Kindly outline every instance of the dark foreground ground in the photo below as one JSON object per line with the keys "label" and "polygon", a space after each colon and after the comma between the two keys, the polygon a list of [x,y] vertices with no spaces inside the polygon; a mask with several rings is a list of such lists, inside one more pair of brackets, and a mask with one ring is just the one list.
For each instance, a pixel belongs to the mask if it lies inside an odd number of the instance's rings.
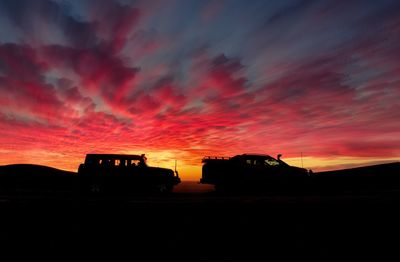
{"label": "dark foreground ground", "polygon": [[272,196],[223,196],[212,193],[210,188],[199,187],[195,184],[184,183],[169,197],[143,196],[131,197],[83,198],[79,199],[69,195],[59,196],[28,196],[0,196],[0,251],[10,252],[14,257],[25,256],[32,258],[49,258],[57,261],[61,258],[74,259],[141,261],[258,261],[293,259],[314,259],[332,260],[372,258],[378,260],[398,259],[400,255],[399,241],[400,235],[399,194],[387,192],[367,195],[295,196],[276,195]]}

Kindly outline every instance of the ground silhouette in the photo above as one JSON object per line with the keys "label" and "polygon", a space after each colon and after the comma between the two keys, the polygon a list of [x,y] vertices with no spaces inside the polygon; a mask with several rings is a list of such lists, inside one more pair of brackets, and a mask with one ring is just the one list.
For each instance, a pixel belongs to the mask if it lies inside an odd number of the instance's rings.
{"label": "ground silhouette", "polygon": [[[184,181],[174,194],[163,196],[139,196],[75,197],[71,195],[49,194],[21,194],[17,196],[4,193],[0,194],[0,245],[4,251],[12,252],[14,258],[26,254],[31,258],[60,257],[73,259],[80,258],[97,259],[102,258],[143,260],[186,261],[247,261],[301,259],[337,260],[346,258],[359,260],[365,258],[384,260],[388,258],[399,258],[397,237],[400,233],[400,216],[397,211],[400,203],[400,194],[393,191],[389,192],[360,193],[293,195],[282,194],[264,195],[219,195],[214,193],[210,187],[195,190],[197,183],[192,182],[186,185]],[[20,185],[27,185],[17,180],[22,177],[43,191],[42,180],[63,182],[76,178],[76,173],[35,165],[10,165],[0,167],[0,182],[13,181]],[[357,177],[367,171],[384,168],[397,170],[397,164],[355,170],[349,175]],[[343,175],[350,171],[342,170],[335,173],[320,173],[327,179]]]}

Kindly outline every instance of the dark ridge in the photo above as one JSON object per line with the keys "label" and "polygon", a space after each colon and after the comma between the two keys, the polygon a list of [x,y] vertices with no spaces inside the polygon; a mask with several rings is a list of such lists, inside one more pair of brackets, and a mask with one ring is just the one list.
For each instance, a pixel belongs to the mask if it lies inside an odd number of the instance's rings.
{"label": "dark ridge", "polygon": [[75,186],[76,174],[75,172],[66,171],[46,166],[30,164],[15,164],[11,165],[0,166],[0,192],[8,194],[43,193],[72,193]]}
{"label": "dark ridge", "polygon": [[47,166],[32,164],[9,164],[11,165],[6,165],[0,166],[0,176],[5,175],[32,175],[43,176],[48,175],[69,176],[78,174],[76,172],[68,171],[63,170]]}
{"label": "dark ridge", "polygon": [[381,176],[400,175],[400,162],[393,162],[391,163],[381,164],[366,166],[351,168],[335,170],[320,172],[316,172],[315,175],[322,176],[338,176],[336,175],[342,176],[340,175],[347,176]]}
{"label": "dark ridge", "polygon": [[354,168],[328,171],[316,173],[311,176],[311,184],[321,192],[342,192],[344,191],[353,194],[356,192],[391,192],[400,190],[400,162],[393,162],[393,163],[373,165]]}

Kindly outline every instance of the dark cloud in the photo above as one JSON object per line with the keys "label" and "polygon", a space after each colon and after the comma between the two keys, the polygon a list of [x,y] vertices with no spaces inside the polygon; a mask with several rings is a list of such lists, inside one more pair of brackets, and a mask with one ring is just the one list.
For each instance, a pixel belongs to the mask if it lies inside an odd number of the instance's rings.
{"label": "dark cloud", "polygon": [[[139,17],[139,10],[127,5],[122,5],[116,1],[99,1],[93,6],[89,16],[82,19],[72,14],[70,6],[65,2],[57,2],[49,0],[44,0],[30,1],[26,0],[8,1],[1,1],[0,5],[3,14],[7,17],[23,32],[23,36],[27,42],[32,41],[38,41],[45,45],[47,39],[38,39],[37,34],[47,33],[36,30],[60,30],[66,39],[69,46],[83,48],[95,48],[99,45],[105,46],[109,52],[119,52],[124,46],[133,28],[137,24]],[[41,22],[40,29],[38,27],[38,22]]]}
{"label": "dark cloud", "polygon": [[[27,0],[7,1],[1,1],[0,5],[4,15],[8,17],[23,33],[26,42],[35,41],[37,37],[36,35],[43,32],[37,31],[37,26],[38,22],[42,22],[43,26],[47,26],[47,30],[59,29],[64,35],[70,45],[82,47],[89,47],[94,46],[97,42],[97,38],[94,32],[93,24],[89,21],[80,21],[68,13],[68,9],[51,0],[43,0],[31,1]],[[46,41],[46,39],[37,39],[41,42]],[[42,28],[41,30],[46,30],[46,28]],[[56,26],[53,28],[50,26]]]}
{"label": "dark cloud", "polygon": [[43,73],[48,69],[49,65],[40,60],[35,49],[27,45],[7,44],[0,44],[0,71],[2,75],[12,79],[21,79],[25,81],[43,81]]}
{"label": "dark cloud", "polygon": [[117,2],[113,1],[101,1],[93,7],[93,18],[95,22],[95,30],[99,38],[107,43],[110,52],[119,52],[124,46],[129,36],[133,29],[136,25],[139,19],[140,13],[139,9],[132,7],[128,5],[123,5]]}
{"label": "dark cloud", "polygon": [[274,13],[267,19],[266,24],[268,26],[273,26],[273,25],[278,23],[284,21],[286,22],[288,18],[292,20],[294,16],[298,17],[300,15],[304,14],[304,11],[314,4],[315,0],[297,0],[295,1],[291,1],[283,7],[278,10]]}

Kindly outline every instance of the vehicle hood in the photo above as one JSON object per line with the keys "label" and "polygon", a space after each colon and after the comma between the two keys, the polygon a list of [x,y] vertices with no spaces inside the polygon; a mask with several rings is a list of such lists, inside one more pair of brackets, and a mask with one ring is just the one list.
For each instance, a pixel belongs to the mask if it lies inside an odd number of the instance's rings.
{"label": "vehicle hood", "polygon": [[301,173],[308,174],[309,171],[307,169],[299,167],[294,166],[290,166],[290,167],[293,171],[297,173]]}
{"label": "vehicle hood", "polygon": [[171,169],[166,168],[154,167],[147,167],[152,171],[153,171],[157,173],[164,174],[169,174],[173,175],[174,173],[175,172]]}

